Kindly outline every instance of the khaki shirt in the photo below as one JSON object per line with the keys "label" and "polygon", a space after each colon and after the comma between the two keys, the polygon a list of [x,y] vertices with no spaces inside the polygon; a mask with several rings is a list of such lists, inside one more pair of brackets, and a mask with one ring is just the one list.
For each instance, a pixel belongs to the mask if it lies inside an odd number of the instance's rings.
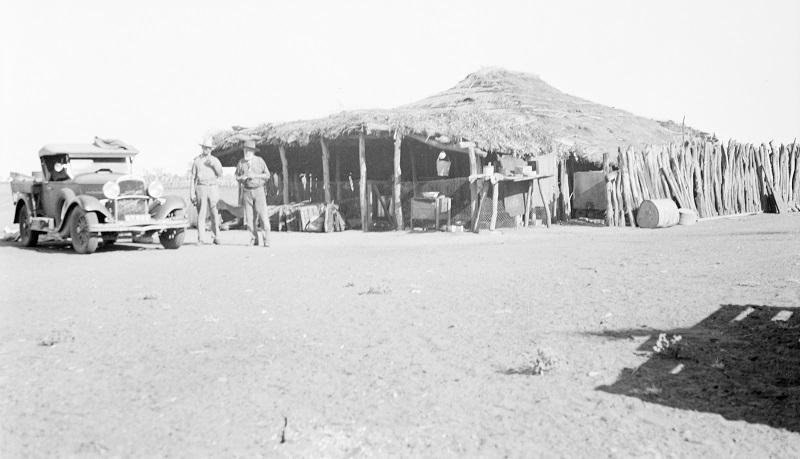
{"label": "khaki shirt", "polygon": [[191,174],[192,178],[192,183],[198,185],[217,185],[220,177],[222,176],[223,172],[222,166],[219,159],[211,155],[203,155],[201,154],[194,159],[192,165],[192,170]]}
{"label": "khaki shirt", "polygon": [[235,175],[245,189],[254,189],[264,187],[266,183],[266,179],[260,178],[244,178],[249,174],[254,174],[258,175],[263,174],[270,174],[266,164],[262,158],[258,156],[255,156],[249,161],[241,159],[237,165]]}

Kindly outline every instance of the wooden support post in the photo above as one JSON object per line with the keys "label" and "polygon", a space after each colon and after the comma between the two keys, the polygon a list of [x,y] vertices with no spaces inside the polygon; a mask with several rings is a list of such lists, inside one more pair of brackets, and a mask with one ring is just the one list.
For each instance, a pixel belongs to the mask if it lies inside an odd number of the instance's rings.
{"label": "wooden support post", "polygon": [[[622,187],[621,190],[625,208],[629,221],[630,226],[636,227],[636,223],[633,214],[633,202],[632,191],[630,187],[630,178],[628,175],[627,163],[625,154],[618,147],[618,155],[619,175]],[[664,170],[662,167],[662,173]]]}
{"label": "wooden support post", "polygon": [[606,205],[605,222],[606,226],[612,226],[613,222],[613,208],[610,177],[609,153],[603,153],[603,171],[605,179],[606,191]]}
{"label": "wooden support post", "polygon": [[611,201],[609,205],[609,209],[611,209],[611,226],[619,226],[619,208],[618,185],[619,180],[618,175],[609,183],[610,191]]}
{"label": "wooden support post", "polygon": [[294,197],[296,201],[302,201],[302,197],[303,193],[302,189],[302,185],[300,181],[299,174],[294,173],[291,175],[292,179],[292,188],[294,193]]}
{"label": "wooden support post", "polygon": [[623,210],[624,206],[624,202],[621,191],[622,189],[621,182],[621,171],[618,169],[616,177],[614,181],[614,189],[613,193],[615,217],[614,218],[616,226],[625,226],[625,219]]}
{"label": "wooden support post", "polygon": [[340,164],[340,155],[334,148],[333,152],[335,167],[335,181],[334,179],[335,187],[335,199],[337,203],[341,204],[341,192],[342,180]]}
{"label": "wooden support post", "polygon": [[389,218],[390,214],[391,214],[389,206],[381,197],[379,188],[377,184],[373,183],[371,186],[372,194],[377,200],[377,203],[375,203],[370,207],[375,207],[377,213],[378,204],[391,224],[391,220]]}
{"label": "wooden support post", "polygon": [[410,152],[411,171],[412,177],[412,197],[417,197],[417,174],[415,162],[415,157],[416,155],[412,148]]}
{"label": "wooden support post", "polygon": [[289,192],[289,180],[288,164],[284,145],[280,144],[279,147],[279,152],[281,161],[282,169],[282,182],[283,204],[288,205],[290,201]]}
{"label": "wooden support post", "polygon": [[401,157],[402,135],[400,132],[395,132],[394,147],[394,161],[393,184],[393,200],[395,223],[395,230],[403,230],[403,216],[401,196],[402,189],[401,178]]}
{"label": "wooden support post", "polygon": [[478,187],[478,203],[473,214],[472,223],[472,232],[479,233],[480,216],[482,209],[484,201],[488,192],[489,184],[484,181],[481,181]]}
{"label": "wooden support post", "polygon": [[368,231],[369,219],[370,210],[367,197],[367,173],[365,145],[365,141],[364,134],[360,134],[358,143],[359,149],[359,161],[360,169],[359,190],[361,214],[362,231]]}
{"label": "wooden support post", "polygon": [[[478,188],[477,181],[470,181],[470,214],[474,215],[477,204],[478,192]],[[474,147],[470,146],[468,149],[468,156],[470,172],[470,176],[474,176],[478,174],[477,159]]]}
{"label": "wooden support post", "polygon": [[327,144],[324,138],[320,136],[320,143],[322,155],[323,187],[324,195],[324,199],[326,204],[330,204],[331,202],[330,182],[329,159],[329,152]]}
{"label": "wooden support post", "polygon": [[498,209],[499,187],[499,181],[494,183],[493,182],[492,191],[492,211],[490,223],[490,231],[494,231],[496,229],[496,225]]}
{"label": "wooden support post", "polygon": [[537,179],[537,184],[540,196],[542,200],[545,213],[545,223],[548,229],[551,225],[551,214],[549,208],[549,206],[546,201],[544,195],[541,184],[541,179]]}
{"label": "wooden support post", "polygon": [[524,226],[527,227],[530,225],[531,211],[532,205],[533,187],[535,179],[531,179],[529,182],[528,189],[525,198],[525,207],[524,222]]}
{"label": "wooden support post", "polygon": [[566,221],[570,219],[572,214],[571,209],[570,189],[569,182],[569,177],[566,158],[562,158],[560,162],[560,180],[561,212],[562,210],[561,220]]}
{"label": "wooden support post", "polygon": [[800,146],[794,144],[793,141],[792,147],[794,154],[795,168],[794,172],[793,187],[793,198],[800,211]]}

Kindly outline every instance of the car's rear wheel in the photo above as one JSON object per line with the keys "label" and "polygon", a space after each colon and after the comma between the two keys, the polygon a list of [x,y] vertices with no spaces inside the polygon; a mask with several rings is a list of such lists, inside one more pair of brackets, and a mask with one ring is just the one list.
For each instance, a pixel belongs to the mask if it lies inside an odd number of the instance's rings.
{"label": "car's rear wheel", "polygon": [[23,202],[18,215],[20,240],[21,244],[27,247],[34,247],[38,242],[39,233],[31,229],[31,223],[32,215],[26,204]]}
{"label": "car's rear wheel", "polygon": [[98,219],[96,214],[92,212],[87,212],[77,206],[70,215],[70,236],[72,240],[73,249],[78,253],[83,254],[90,254],[96,251],[100,238],[89,231],[90,226],[98,224]]}

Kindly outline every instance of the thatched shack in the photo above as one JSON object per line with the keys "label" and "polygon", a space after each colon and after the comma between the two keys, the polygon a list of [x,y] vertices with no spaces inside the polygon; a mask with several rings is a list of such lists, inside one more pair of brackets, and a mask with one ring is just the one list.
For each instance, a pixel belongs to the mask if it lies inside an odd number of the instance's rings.
{"label": "thatched shack", "polygon": [[[465,222],[470,219],[479,197],[468,178],[479,173],[484,165],[503,156],[531,159],[542,156],[570,152],[592,159],[616,150],[618,145],[671,142],[680,135],[674,124],[658,122],[571,96],[555,89],[533,75],[497,69],[485,69],[469,75],[455,87],[417,102],[392,109],[346,111],[320,119],[261,125],[253,128],[234,128],[215,135],[216,147],[213,153],[226,166],[233,166],[242,157],[241,144],[246,139],[256,139],[261,155],[275,174],[274,189],[269,198],[271,203],[287,205],[293,202],[336,202],[354,226],[367,230],[381,226],[403,229],[408,221],[409,200],[425,191],[438,191],[452,198],[454,219]],[[540,205],[551,206],[563,185],[554,179]],[[449,172],[443,177],[435,163],[443,151],[450,162]],[[539,161],[538,167],[558,177],[553,155],[546,161]]]}

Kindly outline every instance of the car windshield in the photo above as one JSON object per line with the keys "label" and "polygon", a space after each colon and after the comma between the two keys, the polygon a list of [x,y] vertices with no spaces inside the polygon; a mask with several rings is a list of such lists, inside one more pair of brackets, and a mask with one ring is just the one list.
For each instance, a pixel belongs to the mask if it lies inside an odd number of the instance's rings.
{"label": "car windshield", "polygon": [[130,174],[132,169],[129,157],[105,158],[73,158],[70,159],[71,171],[73,175],[78,175],[88,173],[92,173],[101,171],[124,174]]}

